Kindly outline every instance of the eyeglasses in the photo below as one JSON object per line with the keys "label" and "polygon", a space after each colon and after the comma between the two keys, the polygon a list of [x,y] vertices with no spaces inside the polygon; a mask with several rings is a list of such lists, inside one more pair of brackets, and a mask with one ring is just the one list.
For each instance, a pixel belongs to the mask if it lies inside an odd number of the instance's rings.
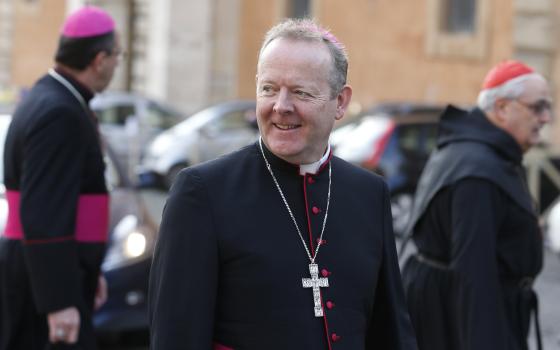
{"label": "eyeglasses", "polygon": [[514,100],[523,106],[528,109],[536,115],[541,115],[546,111],[550,112],[552,110],[552,106],[550,101],[543,99],[537,100],[536,102],[532,103],[527,103],[517,99]]}
{"label": "eyeglasses", "polygon": [[109,56],[113,56],[117,58],[119,60],[126,58],[126,52],[120,48],[114,48],[114,49],[110,51],[106,51],[107,55]]}

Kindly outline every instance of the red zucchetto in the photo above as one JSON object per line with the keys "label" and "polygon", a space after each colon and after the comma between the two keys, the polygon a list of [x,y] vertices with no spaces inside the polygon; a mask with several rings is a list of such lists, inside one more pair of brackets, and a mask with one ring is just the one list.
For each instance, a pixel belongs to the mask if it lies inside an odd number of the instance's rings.
{"label": "red zucchetto", "polygon": [[69,15],[62,27],[61,31],[61,35],[68,38],[84,38],[98,36],[112,32],[115,28],[115,24],[113,19],[106,11],[94,6],[85,6]]}
{"label": "red zucchetto", "polygon": [[534,73],[534,69],[519,61],[509,60],[500,63],[491,69],[486,76],[483,82],[482,89],[491,89],[499,86],[510,80],[526,74],[530,74]]}

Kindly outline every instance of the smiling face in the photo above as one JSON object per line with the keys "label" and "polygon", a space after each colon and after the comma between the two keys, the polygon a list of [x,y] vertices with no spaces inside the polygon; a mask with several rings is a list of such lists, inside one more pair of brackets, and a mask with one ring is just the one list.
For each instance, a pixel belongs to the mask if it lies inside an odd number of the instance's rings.
{"label": "smiling face", "polygon": [[351,87],[345,86],[333,99],[328,79],[333,70],[333,60],[327,47],[324,43],[278,38],[269,43],[260,56],[257,75],[257,119],[262,139],[269,150],[279,157],[293,164],[303,164],[315,162],[320,159],[326,150],[330,133],[336,120],[342,118],[351,98]]}

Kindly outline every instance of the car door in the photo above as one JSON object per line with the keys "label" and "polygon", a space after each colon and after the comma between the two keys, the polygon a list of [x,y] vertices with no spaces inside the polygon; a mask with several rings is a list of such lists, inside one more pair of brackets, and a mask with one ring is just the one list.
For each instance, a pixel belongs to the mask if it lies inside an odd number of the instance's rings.
{"label": "car door", "polygon": [[254,105],[243,108],[225,112],[208,124],[200,131],[199,140],[199,148],[202,161],[210,160],[222,155],[236,150],[255,141],[258,135],[258,130],[256,126],[256,118]]}
{"label": "car door", "polygon": [[133,101],[121,101],[113,104],[106,104],[103,108],[95,109],[94,111],[98,119],[100,130],[106,141],[110,144],[119,160],[125,164],[127,164],[130,145],[130,133],[127,127],[127,120],[136,114],[136,106]]}

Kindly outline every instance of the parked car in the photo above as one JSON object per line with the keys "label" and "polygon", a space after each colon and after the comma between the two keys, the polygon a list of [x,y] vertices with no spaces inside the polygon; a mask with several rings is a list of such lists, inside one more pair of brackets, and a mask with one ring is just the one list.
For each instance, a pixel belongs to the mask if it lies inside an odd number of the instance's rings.
{"label": "parked car", "polygon": [[560,254],[560,201],[558,201],[554,204],[553,204],[546,218],[545,229],[546,234],[545,237],[548,246],[555,254]]}
{"label": "parked car", "polygon": [[133,174],[136,167],[145,150],[145,146],[159,133],[170,128],[186,118],[187,116],[170,106],[142,96],[125,92],[110,91],[96,95],[89,104],[99,120],[100,130],[118,158],[120,163],[124,165],[127,171],[133,169],[129,174]]}
{"label": "parked car", "polygon": [[182,168],[218,157],[248,144],[256,140],[258,136],[258,129],[256,125],[256,103],[252,101],[234,101],[223,103],[206,108],[166,131],[157,136],[148,147],[139,169],[140,182],[145,185],[161,184],[168,189],[175,177]]}
{"label": "parked car", "polygon": [[400,104],[384,104],[376,107],[364,113],[351,123],[338,127],[331,136],[331,142],[334,154],[350,162],[371,170],[385,177],[390,191],[394,230],[397,235],[402,235],[407,225],[417,182],[431,151],[435,146],[439,116],[443,112],[444,106],[398,103]]}
{"label": "parked car", "polygon": [[0,114],[0,236],[3,232],[6,224],[8,215],[8,206],[7,201],[5,195],[6,190],[4,184],[3,174],[4,176],[3,167],[3,159],[5,140],[8,128],[11,120],[11,116],[4,114]]}
{"label": "parked car", "polygon": [[[157,230],[157,225],[151,218],[139,193],[132,185],[123,168],[109,145],[107,149],[106,166],[106,179],[110,193],[110,218],[108,248],[102,267],[103,272],[108,282],[108,299],[105,305],[94,314],[94,325],[99,332],[106,332],[115,333],[127,331],[147,329],[147,318],[146,299],[148,284],[148,277]],[[3,147],[11,116],[0,114],[0,236],[4,231],[8,213],[8,206],[5,197],[5,188],[3,184]]]}

